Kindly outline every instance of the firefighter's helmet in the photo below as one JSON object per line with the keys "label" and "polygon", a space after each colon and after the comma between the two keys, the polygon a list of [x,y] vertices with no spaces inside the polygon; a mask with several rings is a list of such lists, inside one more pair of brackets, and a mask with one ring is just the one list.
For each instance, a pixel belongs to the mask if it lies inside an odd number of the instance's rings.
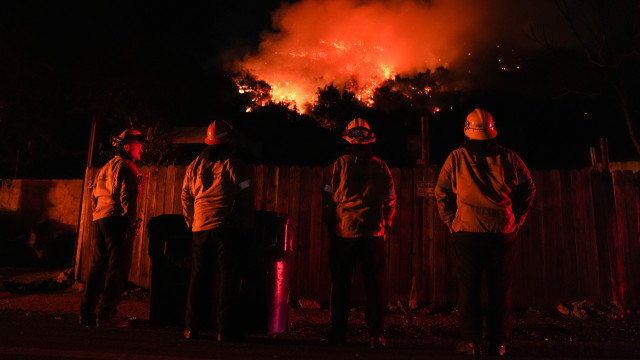
{"label": "firefighter's helmet", "polygon": [[133,129],[128,129],[124,131],[119,135],[112,139],[112,143],[113,147],[118,148],[127,144],[138,143],[144,145],[148,145],[148,140],[146,136],[142,134],[139,130],[131,128]]}
{"label": "firefighter's helmet", "polygon": [[232,126],[227,122],[223,120],[215,120],[208,126],[206,138],[204,140],[205,143],[209,145],[216,145],[228,142],[231,140],[231,136]]}
{"label": "firefighter's helmet", "polygon": [[360,118],[356,118],[350,122],[343,133],[343,138],[351,144],[367,144],[375,142],[376,140],[375,136],[369,125],[365,120]]}
{"label": "firefighter's helmet", "polygon": [[478,108],[469,113],[465,122],[464,133],[469,139],[476,140],[482,140],[493,139],[498,135],[492,115],[488,111]]}

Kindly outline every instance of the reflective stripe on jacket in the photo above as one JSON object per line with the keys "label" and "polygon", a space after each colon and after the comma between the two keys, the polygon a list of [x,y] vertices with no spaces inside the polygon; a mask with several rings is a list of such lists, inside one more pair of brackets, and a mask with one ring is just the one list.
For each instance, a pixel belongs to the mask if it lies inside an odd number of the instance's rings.
{"label": "reflective stripe on jacket", "polygon": [[331,198],[335,205],[335,220],[330,222],[331,226],[335,225],[335,232],[337,236],[347,238],[370,236],[384,236],[385,228],[390,226],[395,212],[396,198],[392,176],[386,164],[380,159],[375,157],[363,158],[347,154],[340,157],[334,162],[331,172],[331,184],[325,185],[324,191],[331,194]]}
{"label": "reflective stripe on jacket", "polygon": [[521,159],[511,150],[502,147],[495,155],[479,157],[472,155],[467,148],[463,147],[453,151],[446,160],[440,172],[435,190],[439,213],[441,218],[452,231],[506,233],[513,232],[521,226],[532,205],[535,192],[535,187],[529,171]]}
{"label": "reflective stripe on jacket", "polygon": [[249,168],[241,161],[233,157],[222,158],[215,161],[208,161],[200,154],[187,168],[182,189],[182,196],[183,214],[188,225],[194,232],[213,229],[222,226],[252,228],[254,216],[253,187],[251,183]]}
{"label": "reflective stripe on jacket", "polygon": [[101,168],[94,181],[92,195],[95,206],[93,214],[93,221],[110,216],[119,215],[124,216],[133,222],[137,219],[137,204],[138,196],[140,192],[141,182],[139,182],[139,171],[137,167],[133,162],[118,155],[117,155]]}

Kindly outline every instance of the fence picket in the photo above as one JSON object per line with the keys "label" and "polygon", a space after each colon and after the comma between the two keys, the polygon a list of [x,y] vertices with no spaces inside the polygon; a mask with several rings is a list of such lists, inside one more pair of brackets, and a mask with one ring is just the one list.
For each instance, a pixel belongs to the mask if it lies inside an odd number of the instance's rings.
{"label": "fence picket", "polygon": [[413,168],[413,186],[411,190],[413,198],[412,215],[411,223],[412,227],[411,251],[412,259],[411,257],[412,268],[411,272],[412,276],[411,283],[412,288],[410,293],[409,300],[414,302],[415,306],[425,301],[425,295],[423,283],[424,280],[422,254],[422,238],[423,234],[422,229],[423,203],[423,197],[417,197],[417,183],[422,180],[422,168]]}
{"label": "fence picket", "polygon": [[164,204],[162,212],[164,214],[172,214],[174,206],[174,201],[181,201],[175,198],[175,193],[176,183],[175,185],[176,177],[175,179],[176,167],[174,166],[167,166],[166,169],[166,177],[164,191]]}
{"label": "fence picket", "polygon": [[276,212],[283,213],[288,213],[289,209],[289,196],[290,188],[289,167],[285,166],[279,166],[278,176],[277,199],[275,209]]}
{"label": "fence picket", "polygon": [[580,211],[577,203],[575,188],[571,181],[571,172],[565,171],[560,171],[560,191],[562,196],[560,206],[562,214],[562,226],[558,229],[560,254],[562,254],[561,268],[558,270],[562,272],[564,281],[563,288],[564,294],[560,297],[563,299],[569,298],[572,294],[580,294],[580,281],[576,281],[578,273],[576,246],[576,229],[577,213]]}
{"label": "fence picket", "polygon": [[309,265],[311,250],[311,209],[312,205],[311,200],[311,194],[314,190],[312,180],[314,175],[311,168],[302,168],[301,173],[300,198],[299,209],[299,221],[297,227],[297,235],[298,245],[295,250],[298,256],[297,265],[300,270],[297,274],[297,288],[299,292],[292,294],[296,297],[301,297],[310,298],[311,287],[310,282],[310,273],[312,270]]}
{"label": "fence picket", "polygon": [[[634,303],[635,298],[630,290],[634,282],[633,278],[637,276],[633,276],[630,270],[634,269],[634,264],[638,258],[632,258],[631,254],[633,251],[632,238],[637,239],[637,218],[634,209],[634,202],[637,202],[637,196],[634,196],[634,185],[630,180],[633,178],[630,172],[625,172],[617,171],[612,174],[613,178],[615,206],[617,232],[618,236],[614,245],[616,264],[615,268],[616,276],[620,284],[619,286],[621,301],[623,303]],[[636,223],[635,231],[630,225]]]}
{"label": "fence picket", "polygon": [[[292,245],[292,251],[290,263],[291,265],[291,271],[293,274],[297,274],[306,269],[300,262],[300,253],[299,249],[300,245],[300,235],[299,231],[300,213],[300,192],[302,187],[301,184],[301,169],[297,166],[291,166],[289,173],[289,182],[290,186],[289,193],[289,209],[287,212],[290,216],[295,230]],[[290,284],[292,294],[296,294],[300,293],[300,286],[299,281],[295,281],[296,277],[292,277],[292,280]]]}
{"label": "fence picket", "polygon": [[[434,198],[430,197],[425,197],[422,201],[423,214],[422,219],[422,261],[423,285],[425,298],[425,302],[429,304],[436,302],[435,287],[435,266],[436,262],[434,256],[434,240],[436,236],[444,236],[444,231],[437,231],[443,229],[444,225],[439,219],[436,202]],[[423,180],[435,179],[436,175],[432,167],[423,169]],[[442,226],[438,227],[436,225],[438,220]]]}
{"label": "fence picket", "polygon": [[596,236],[595,229],[592,225],[595,223],[593,207],[593,201],[588,191],[591,185],[591,179],[588,171],[572,171],[571,175],[572,191],[575,195],[574,212],[575,220],[574,224],[575,238],[576,241],[575,246],[577,277],[579,285],[578,291],[582,299],[590,299],[597,298],[600,286],[598,274],[599,270],[598,265]]}
{"label": "fence picket", "polygon": [[640,258],[640,173],[625,172],[625,179],[624,183],[628,190],[627,197],[627,225],[629,233],[628,240],[628,267],[626,268],[629,288],[629,300],[625,305],[631,308],[636,308],[640,307],[640,262],[636,260]]}
{"label": "fence picket", "polygon": [[398,206],[402,208],[402,216],[397,218],[396,224],[400,227],[399,232],[398,251],[400,255],[399,259],[400,261],[398,269],[398,291],[396,295],[398,300],[408,300],[406,294],[411,294],[412,284],[412,263],[413,257],[411,256],[413,247],[412,244],[412,215],[414,194],[413,173],[411,168],[401,169],[400,175],[402,179],[402,186],[400,189],[396,188],[397,197],[399,201]]}
{"label": "fence picket", "polygon": [[322,200],[323,170],[321,167],[313,167],[309,191],[311,196],[310,227],[309,231],[310,247],[309,265],[310,279],[310,284],[312,288],[309,294],[316,299],[322,296],[327,296],[326,289],[321,287],[321,271],[317,271],[323,266],[323,260],[322,251],[323,247],[322,236]]}
{"label": "fence picket", "polygon": [[266,204],[267,184],[266,186],[267,180],[268,168],[264,165],[259,165],[255,167],[254,173],[255,193],[255,204],[256,210],[266,210]]}
{"label": "fence picket", "polygon": [[170,213],[175,214],[183,214],[182,207],[182,188],[183,182],[186,172],[186,167],[182,166],[177,166],[174,175],[175,179],[174,180],[174,193],[173,198],[174,196],[173,208]]}
{"label": "fence picket", "polygon": [[265,183],[266,191],[266,197],[265,210],[270,211],[276,211],[278,203],[279,176],[280,168],[276,166],[271,166],[273,167],[269,167],[266,173]]}
{"label": "fence picket", "polygon": [[[322,223],[321,226],[322,231],[321,238],[322,239],[320,265],[320,272],[319,270],[320,278],[319,287],[321,294],[324,292],[323,297],[327,297],[331,288],[331,280],[330,268],[328,259],[328,255],[330,240],[333,235],[329,232],[334,230],[327,229],[326,224]],[[331,174],[331,167],[327,166],[322,169],[323,176],[322,187],[326,184],[330,184]],[[325,218],[328,214],[324,214],[324,202],[320,213],[322,218]],[[321,195],[322,202],[326,199]],[[323,189],[319,192],[322,193]]]}

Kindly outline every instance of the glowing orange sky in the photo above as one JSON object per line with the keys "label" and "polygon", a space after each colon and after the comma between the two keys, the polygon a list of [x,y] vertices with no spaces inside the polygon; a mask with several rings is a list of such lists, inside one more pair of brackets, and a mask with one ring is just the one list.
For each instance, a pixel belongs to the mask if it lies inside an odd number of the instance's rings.
{"label": "glowing orange sky", "polygon": [[272,85],[274,101],[293,101],[300,107],[313,101],[318,89],[333,83],[338,88],[346,87],[354,92],[365,102],[369,100],[373,90],[383,81],[398,74],[407,75],[441,66],[447,67],[468,54],[472,44],[481,41],[489,42],[497,28],[491,18],[495,17],[495,8],[486,5],[501,2],[494,0],[450,0],[430,1],[408,0],[385,1],[379,0],[366,1],[346,0],[306,0],[290,5],[284,5],[273,16],[273,27],[278,33],[265,33],[257,54],[249,54],[235,64],[235,70],[249,74]]}

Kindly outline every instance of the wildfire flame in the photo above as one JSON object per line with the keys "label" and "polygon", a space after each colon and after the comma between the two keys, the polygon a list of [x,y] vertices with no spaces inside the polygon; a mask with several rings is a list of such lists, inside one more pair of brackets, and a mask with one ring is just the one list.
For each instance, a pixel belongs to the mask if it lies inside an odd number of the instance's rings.
{"label": "wildfire flame", "polygon": [[364,103],[371,104],[374,90],[383,82],[398,75],[406,76],[441,66],[449,67],[461,58],[470,56],[470,43],[490,32],[487,22],[488,11],[487,1],[451,0],[397,0],[393,1],[373,0],[305,0],[292,4],[286,4],[273,14],[273,27],[277,32],[263,34],[263,40],[257,53],[244,56],[233,65],[235,71],[242,74],[249,74],[269,84],[273,101],[289,103],[301,110],[305,104],[315,102],[318,89],[331,84],[337,88],[352,91]]}

